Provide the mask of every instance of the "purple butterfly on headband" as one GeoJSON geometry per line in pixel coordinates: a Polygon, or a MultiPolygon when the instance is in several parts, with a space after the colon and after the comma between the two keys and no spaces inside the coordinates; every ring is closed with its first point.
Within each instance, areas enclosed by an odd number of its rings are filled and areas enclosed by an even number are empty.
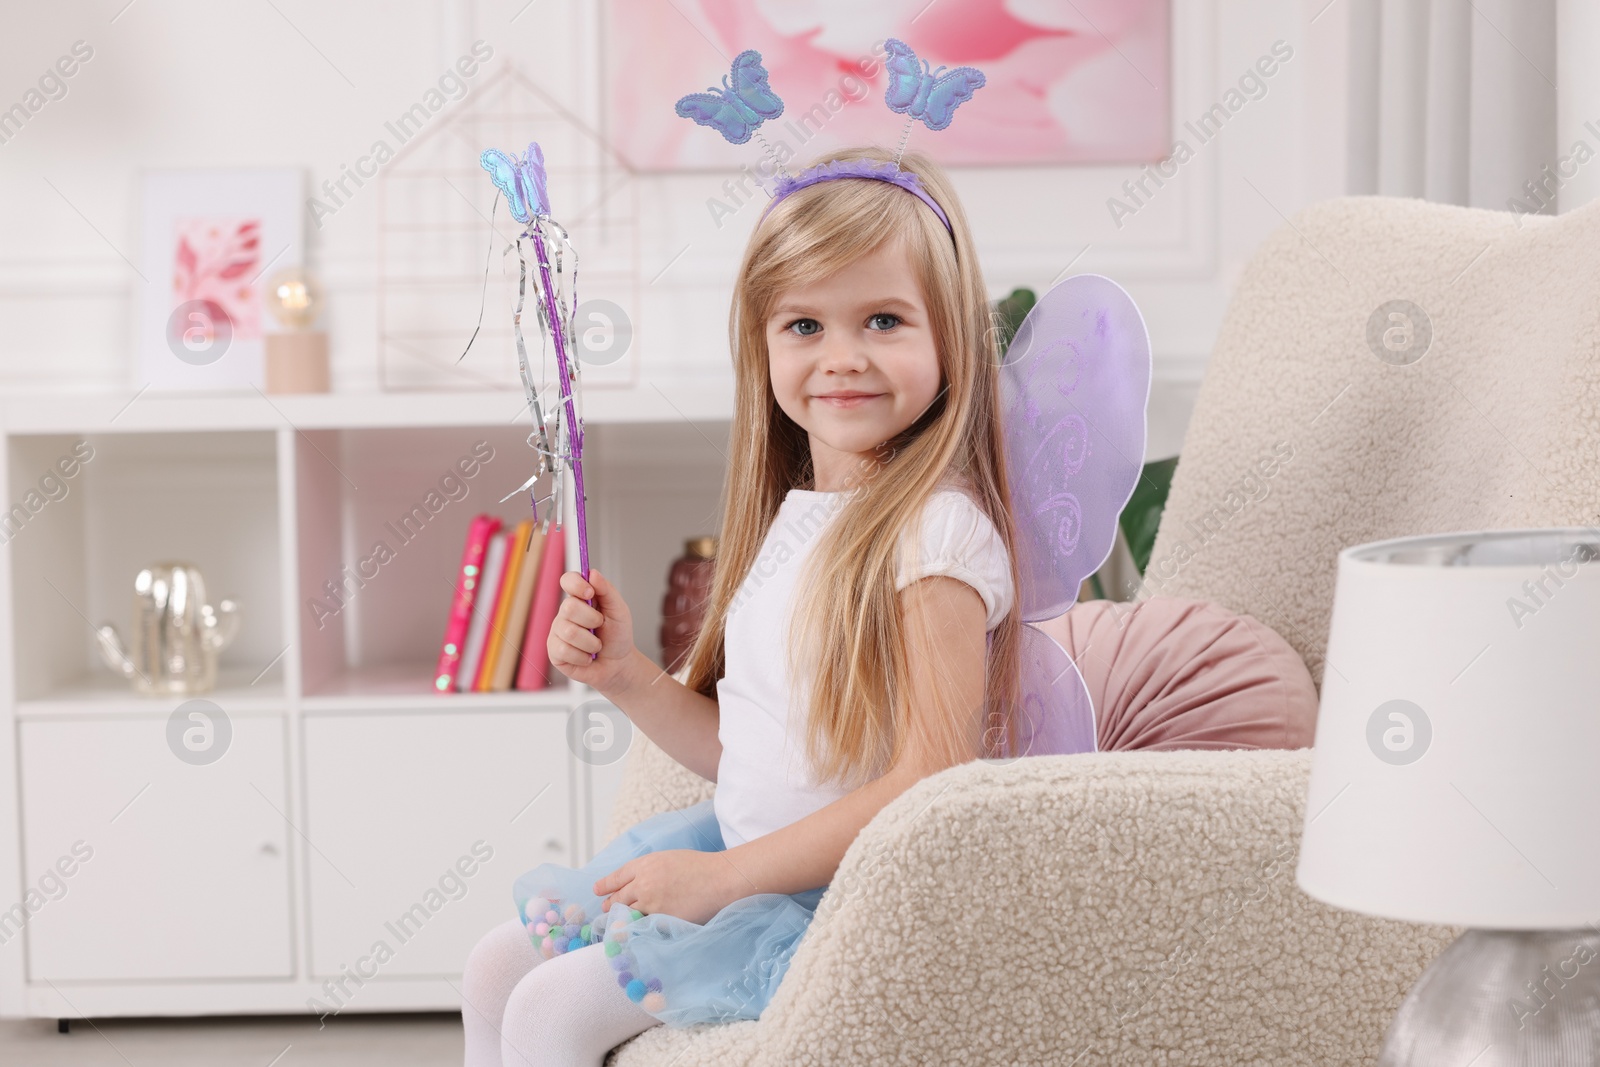
{"type": "Polygon", "coordinates": [[[494,183],[505,195],[512,215],[519,222],[529,224],[537,217],[543,217],[549,214],[544,157],[538,142],[531,142],[520,160],[497,149],[487,149],[480,155],[480,164],[490,175],[494,183]]]}
{"type": "Polygon", "coordinates": [[[884,43],[888,53],[885,64],[890,77],[884,98],[890,110],[922,120],[930,130],[942,130],[950,124],[955,108],[972,97],[975,90],[985,84],[985,76],[977,68],[963,66],[948,71],[944,65],[930,73],[928,61],[919,59],[911,49],[899,40],[890,38],[884,43]]]}
{"type": "Polygon", "coordinates": [[[723,88],[710,87],[707,92],[688,94],[677,101],[676,114],[714,128],[731,144],[745,144],[764,120],[778,117],[783,113],[784,104],[768,85],[768,74],[762,65],[760,52],[746,49],[734,58],[730,74],[723,77],[723,88]]]}

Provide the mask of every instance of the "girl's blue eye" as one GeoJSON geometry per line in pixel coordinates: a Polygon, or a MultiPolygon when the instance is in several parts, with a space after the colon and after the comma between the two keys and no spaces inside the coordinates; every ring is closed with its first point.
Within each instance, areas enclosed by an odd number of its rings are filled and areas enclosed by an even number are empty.
{"type": "Polygon", "coordinates": [[[810,336],[820,329],[820,323],[813,319],[803,318],[792,322],[785,328],[801,336],[810,336]]]}
{"type": "Polygon", "coordinates": [[[869,318],[869,329],[875,329],[888,330],[899,324],[901,320],[898,316],[887,313],[879,313],[869,318]],[[888,325],[878,326],[873,325],[881,320],[889,320],[888,325]]]}

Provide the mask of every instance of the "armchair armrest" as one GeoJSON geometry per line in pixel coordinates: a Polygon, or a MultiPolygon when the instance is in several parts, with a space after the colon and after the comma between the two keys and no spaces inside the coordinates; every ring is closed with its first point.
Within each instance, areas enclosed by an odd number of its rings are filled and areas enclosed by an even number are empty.
{"type": "Polygon", "coordinates": [[[966,1063],[1148,1064],[1153,1062],[1369,1064],[1408,988],[1460,929],[1381,920],[1333,909],[1306,896],[1293,881],[1309,767],[1309,749],[1273,751],[1118,752],[964,764],[925,779],[884,808],[854,841],[758,1028],[763,1053],[751,1063],[966,1063]]]}

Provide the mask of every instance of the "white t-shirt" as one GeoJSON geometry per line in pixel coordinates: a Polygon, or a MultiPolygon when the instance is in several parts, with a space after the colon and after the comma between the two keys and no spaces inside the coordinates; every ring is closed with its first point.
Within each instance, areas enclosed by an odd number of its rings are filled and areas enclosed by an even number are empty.
{"type": "MultiPolygon", "coordinates": [[[[803,730],[809,681],[795,687],[788,677],[786,632],[793,609],[796,580],[812,549],[845,502],[847,491],[791,490],[781,504],[756,559],[731,603],[725,626],[725,675],[717,683],[722,748],[713,805],[726,846],[731,848],[803,818],[851,791],[836,784],[818,785],[809,772],[803,730]]],[[[921,527],[902,536],[896,589],[928,575],[947,574],[973,586],[986,608],[986,630],[992,630],[1011,610],[1014,591],[1003,541],[991,520],[967,493],[954,485],[935,491],[924,506],[921,527]],[[913,532],[921,534],[914,552],[908,550],[913,532]]]]}

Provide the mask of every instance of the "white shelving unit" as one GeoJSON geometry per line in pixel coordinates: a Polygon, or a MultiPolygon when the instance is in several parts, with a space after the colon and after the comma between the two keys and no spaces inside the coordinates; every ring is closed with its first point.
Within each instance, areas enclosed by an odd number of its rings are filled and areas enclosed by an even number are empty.
{"type": "MultiPolygon", "coordinates": [[[[514,915],[511,882],[538,862],[584,863],[599,846],[622,761],[595,766],[568,744],[570,711],[598,694],[567,681],[532,693],[438,694],[430,685],[467,523],[482,510],[514,522],[528,514],[526,495],[499,502],[530,470],[529,418],[519,392],[281,396],[248,395],[60,394],[0,397],[5,507],[0,523],[1,766],[12,780],[0,798],[0,1015],[58,1017],[276,1012],[456,1009],[465,956],[484,930],[514,915]],[[133,579],[140,566],[174,558],[200,567],[210,602],[235,598],[243,621],[206,699],[222,709],[232,735],[218,760],[200,765],[180,759],[168,741],[169,718],[188,698],[145,698],[101,664],[93,628],[110,620],[128,640],[133,579]]],[[[684,389],[594,390],[584,399],[592,563],[618,582],[633,609],[639,645],[652,653],[666,566],[689,536],[714,532],[732,390],[717,381],[684,389]]],[[[568,509],[567,568],[579,566],[572,510],[568,509]]]]}

